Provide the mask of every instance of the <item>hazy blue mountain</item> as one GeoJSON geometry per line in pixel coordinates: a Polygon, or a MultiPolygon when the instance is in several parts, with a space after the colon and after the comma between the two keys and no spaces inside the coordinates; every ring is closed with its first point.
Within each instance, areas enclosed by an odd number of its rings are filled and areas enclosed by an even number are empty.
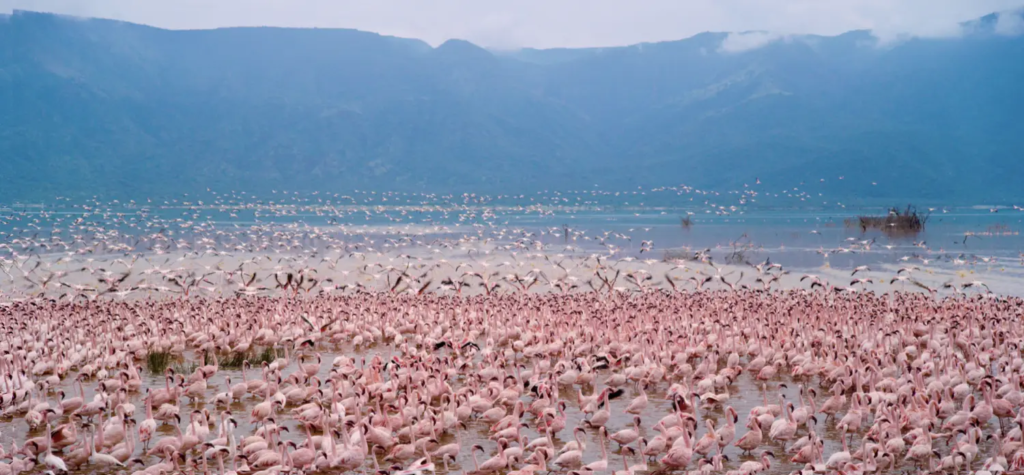
{"type": "Polygon", "coordinates": [[[895,198],[1007,201],[1024,197],[1024,58],[1024,38],[1007,28],[1016,24],[994,14],[966,24],[962,38],[912,39],[882,45],[866,31],[832,37],[705,33],[684,40],[622,47],[491,52],[465,41],[452,40],[434,48],[420,41],[340,29],[234,28],[192,31],[172,31],[125,23],[18,11],[0,21],[0,201],[49,198],[58,195],[150,196],[202,189],[299,190],[519,191],[680,184],[727,190],[759,179],[776,190],[828,178],[834,199],[895,198]],[[774,40],[743,51],[753,37],[774,40]]]}

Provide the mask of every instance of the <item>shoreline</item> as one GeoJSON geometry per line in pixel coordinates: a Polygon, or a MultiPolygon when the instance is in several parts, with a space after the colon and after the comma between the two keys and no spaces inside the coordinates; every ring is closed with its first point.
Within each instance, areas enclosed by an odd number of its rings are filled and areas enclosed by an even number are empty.
{"type": "Polygon", "coordinates": [[[350,252],[304,253],[192,253],[150,253],[133,258],[112,254],[82,258],[54,254],[27,258],[0,275],[0,291],[6,299],[42,296],[49,298],[79,294],[88,299],[102,294],[116,298],[137,297],[136,293],[181,296],[189,286],[189,295],[233,296],[238,295],[276,295],[291,273],[293,280],[288,289],[307,295],[359,289],[366,291],[396,292],[400,290],[471,295],[485,293],[484,282],[496,292],[562,293],[612,289],[622,292],[657,290],[816,290],[833,290],[840,293],[869,292],[883,294],[898,291],[933,293],[938,297],[960,294],[990,294],[1000,296],[1024,296],[1024,275],[1001,266],[954,268],[946,265],[894,264],[871,265],[852,274],[853,270],[825,265],[817,267],[761,267],[733,264],[709,264],[693,260],[666,261],[652,258],[610,257],[605,254],[580,252],[569,246],[565,252],[506,251],[501,243],[473,238],[458,248],[441,249],[430,246],[412,245],[385,252],[355,249],[350,252]]]}

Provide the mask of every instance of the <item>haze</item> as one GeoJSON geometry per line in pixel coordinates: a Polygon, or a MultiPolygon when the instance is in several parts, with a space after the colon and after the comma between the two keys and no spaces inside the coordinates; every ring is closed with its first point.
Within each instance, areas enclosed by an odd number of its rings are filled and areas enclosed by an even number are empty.
{"type": "Polygon", "coordinates": [[[465,39],[489,48],[609,46],[678,39],[705,31],[768,31],[778,34],[815,34],[832,35],[859,29],[873,30],[880,38],[907,36],[958,36],[958,23],[993,12],[1021,8],[1023,0],[843,0],[824,2],[817,0],[655,0],[632,2],[609,0],[571,0],[552,2],[537,0],[506,1],[488,0],[445,0],[426,2],[395,0],[309,0],[284,2],[273,0],[146,0],[0,0],[0,13],[20,9],[122,20],[173,29],[202,29],[232,26],[264,26],[352,28],[384,34],[422,39],[435,46],[450,38],[465,39]]]}

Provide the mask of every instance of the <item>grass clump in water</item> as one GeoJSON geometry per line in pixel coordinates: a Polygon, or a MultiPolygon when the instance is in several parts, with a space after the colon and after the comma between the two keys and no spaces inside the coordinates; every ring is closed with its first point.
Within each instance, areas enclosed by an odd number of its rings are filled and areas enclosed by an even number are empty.
{"type": "Polygon", "coordinates": [[[247,352],[233,352],[226,358],[220,361],[221,368],[225,368],[233,370],[241,369],[243,364],[247,361],[252,365],[257,366],[265,362],[269,362],[274,360],[273,352],[273,348],[265,347],[261,351],[257,352],[254,348],[250,348],[247,352]]]}
{"type": "Polygon", "coordinates": [[[689,248],[682,248],[678,249],[667,249],[663,251],[662,262],[694,261],[696,260],[695,256],[689,248]]]}
{"type": "Polygon", "coordinates": [[[172,365],[172,369],[178,374],[187,375],[194,373],[200,366],[202,366],[201,362],[193,361],[181,361],[172,365]]]}
{"type": "Polygon", "coordinates": [[[269,363],[275,360],[275,356],[271,347],[266,347],[258,352],[252,348],[245,352],[237,352],[231,353],[229,357],[220,361],[220,366],[224,368],[235,369],[242,368],[243,364],[247,361],[254,366],[258,366],[265,362],[269,363]]]}
{"type": "Polygon", "coordinates": [[[164,373],[172,361],[172,355],[168,352],[149,352],[147,356],[147,367],[150,372],[154,374],[160,374],[164,373]]]}
{"type": "Polygon", "coordinates": [[[227,359],[220,360],[219,364],[221,368],[236,369],[241,368],[244,362],[248,360],[248,356],[251,355],[251,351],[247,352],[238,352],[232,353],[227,359]]]}
{"type": "Polygon", "coordinates": [[[147,356],[147,366],[149,371],[153,374],[162,374],[169,368],[178,374],[191,374],[198,368],[206,363],[205,354],[202,361],[188,361],[180,356],[174,355],[169,352],[150,352],[147,356]]]}
{"type": "Polygon", "coordinates": [[[265,362],[269,364],[274,361],[276,357],[275,353],[271,347],[265,347],[255,360],[250,360],[250,363],[257,366],[265,362]]]}
{"type": "Polygon", "coordinates": [[[929,216],[918,212],[915,206],[909,205],[902,211],[895,207],[890,208],[886,216],[858,216],[856,220],[847,220],[847,227],[859,227],[863,233],[870,229],[878,230],[888,234],[915,234],[923,230],[926,222],[929,216]]]}

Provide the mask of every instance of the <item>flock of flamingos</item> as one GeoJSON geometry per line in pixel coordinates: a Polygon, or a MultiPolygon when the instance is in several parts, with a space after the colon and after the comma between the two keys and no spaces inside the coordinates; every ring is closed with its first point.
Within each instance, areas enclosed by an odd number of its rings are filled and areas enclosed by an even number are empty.
{"type": "Polygon", "coordinates": [[[124,474],[445,473],[494,474],[641,472],[714,474],[911,472],[994,473],[1024,470],[1023,299],[982,292],[941,296],[889,286],[890,292],[835,292],[812,275],[798,287],[772,286],[787,271],[771,263],[746,269],[764,288],[735,285],[739,279],[702,260],[653,265],[634,258],[577,254],[571,246],[549,253],[529,235],[439,237],[404,235],[357,239],[307,227],[261,225],[230,231],[194,224],[188,239],[165,231],[175,224],[145,217],[94,216],[92,221],[44,216],[55,231],[27,225],[0,245],[0,327],[0,475],[84,473],[124,474]],[[671,276],[697,266],[692,287],[671,276]]]}

